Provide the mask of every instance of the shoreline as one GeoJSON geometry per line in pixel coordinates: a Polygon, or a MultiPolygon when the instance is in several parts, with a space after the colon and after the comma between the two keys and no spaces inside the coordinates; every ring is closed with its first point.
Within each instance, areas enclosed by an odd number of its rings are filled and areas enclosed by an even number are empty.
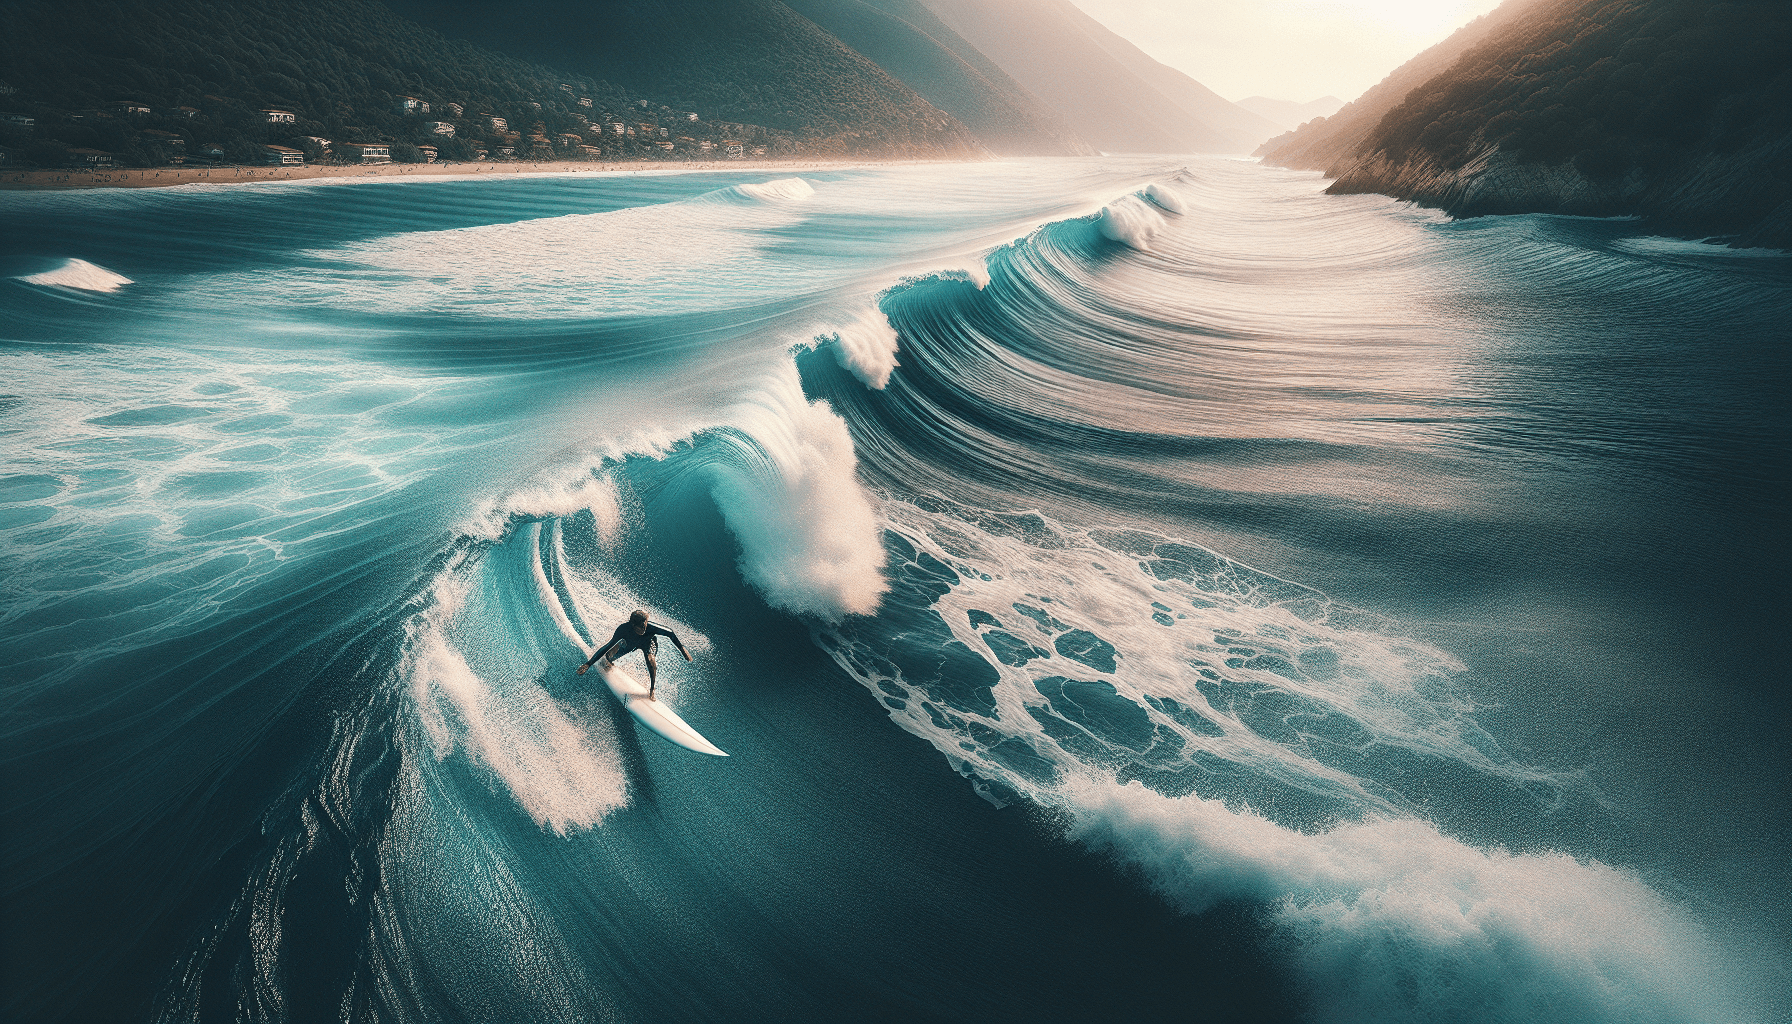
{"type": "Polygon", "coordinates": [[[834,170],[886,165],[916,165],[957,161],[930,159],[900,159],[896,160],[811,158],[807,159],[589,163],[584,161],[431,163],[421,164],[262,166],[227,165],[208,167],[175,166],[154,168],[9,170],[0,173],[0,190],[25,191],[62,191],[110,188],[151,188],[201,184],[224,185],[303,181],[352,183],[365,180],[444,177],[468,179],[515,177],[529,175],[676,173],[761,168],[769,170],[834,170]]]}

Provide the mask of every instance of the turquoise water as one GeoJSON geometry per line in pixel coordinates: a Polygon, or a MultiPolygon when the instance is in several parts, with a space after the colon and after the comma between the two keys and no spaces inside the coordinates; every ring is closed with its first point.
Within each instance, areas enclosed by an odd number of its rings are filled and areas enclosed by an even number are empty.
{"type": "Polygon", "coordinates": [[[1770,1020],[1788,1013],[1784,599],[1792,258],[1643,236],[1628,222],[1518,216],[1456,223],[1379,197],[1325,197],[1320,178],[1237,162],[1105,158],[833,171],[279,185],[1,195],[0,571],[4,573],[7,1014],[23,1018],[1770,1020]],[[661,688],[681,715],[733,756],[701,759],[640,731],[576,665],[635,606],[680,632],[696,660],[666,659],[661,688]]]}

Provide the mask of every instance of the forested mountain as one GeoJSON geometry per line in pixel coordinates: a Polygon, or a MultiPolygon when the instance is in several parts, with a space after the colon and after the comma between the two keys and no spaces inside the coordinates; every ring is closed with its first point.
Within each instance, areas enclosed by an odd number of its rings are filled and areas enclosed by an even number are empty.
{"type": "Polygon", "coordinates": [[[1277,127],[1224,100],[1185,75],[1156,62],[1064,0],[921,0],[950,28],[990,58],[1030,93],[1064,116],[1080,137],[1109,152],[1248,152],[1277,127]]]}
{"type": "Polygon", "coordinates": [[[935,106],[956,116],[992,151],[1004,155],[1046,155],[1094,153],[1057,114],[1052,113],[992,61],[958,35],[917,0],[783,0],[790,6],[904,83],[935,106]]]}
{"type": "MultiPolygon", "coordinates": [[[[1744,244],[1792,245],[1792,60],[1792,8],[1780,0],[1536,0],[1513,13],[1502,7],[1503,24],[1401,98],[1351,150],[1326,167],[1334,192],[1381,192],[1425,202],[1458,215],[1523,212],[1645,215],[1663,230],[1696,235],[1734,235],[1744,244]]],[[[1279,163],[1291,147],[1280,140],[1266,155],[1279,163]]]]}
{"type": "Polygon", "coordinates": [[[1453,65],[1464,53],[1514,24],[1542,0],[1507,0],[1500,7],[1452,33],[1448,38],[1416,55],[1362,95],[1316,123],[1304,123],[1299,129],[1269,140],[1255,152],[1267,162],[1286,167],[1324,171],[1335,176],[1343,161],[1354,157],[1372,131],[1390,111],[1403,102],[1409,94],[1453,65]]]}
{"type": "Polygon", "coordinates": [[[475,122],[472,115],[490,112],[525,130],[539,120],[549,129],[571,124],[566,116],[574,101],[561,84],[592,100],[592,110],[630,106],[635,97],[599,79],[573,76],[456,42],[404,20],[376,0],[294,0],[281,4],[219,4],[203,0],[7,0],[0,42],[0,78],[15,91],[4,100],[5,109],[35,118],[32,129],[0,128],[0,138],[18,158],[56,166],[51,151],[68,145],[108,150],[127,163],[156,162],[152,147],[192,150],[209,143],[226,143],[234,160],[257,162],[256,146],[306,135],[353,142],[440,142],[451,150],[485,141],[498,146],[509,141],[475,122]],[[397,98],[416,96],[459,124],[455,140],[441,139],[418,110],[402,111],[397,98]],[[263,107],[292,111],[292,123],[269,123],[263,107]],[[448,103],[459,103],[466,117],[445,113],[448,103]]]}
{"type": "Polygon", "coordinates": [[[466,0],[390,0],[392,8],[428,27],[516,56],[607,79],[663,103],[724,120],[761,125],[792,133],[812,146],[843,153],[924,156],[973,155],[985,150],[959,120],[935,107],[884,70],[778,0],[512,0],[506,3],[466,0]]]}

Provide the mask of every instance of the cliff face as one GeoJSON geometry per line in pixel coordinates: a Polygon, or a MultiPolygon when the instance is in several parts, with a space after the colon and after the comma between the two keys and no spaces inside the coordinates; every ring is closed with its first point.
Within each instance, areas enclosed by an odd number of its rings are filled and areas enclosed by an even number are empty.
{"type": "Polygon", "coordinates": [[[1792,200],[1784,186],[1763,168],[1792,161],[1792,142],[1782,136],[1751,150],[1728,154],[1707,153],[1685,159],[1670,170],[1650,172],[1634,167],[1621,176],[1595,178],[1583,172],[1572,159],[1554,163],[1526,162],[1495,146],[1485,146],[1461,166],[1447,167],[1429,158],[1391,160],[1385,152],[1374,152],[1350,163],[1327,190],[1331,194],[1379,193],[1413,201],[1462,218],[1499,214],[1542,213],[1603,217],[1643,214],[1655,230],[1690,236],[1730,236],[1733,245],[1792,248],[1792,200]]]}
{"type": "Polygon", "coordinates": [[[1643,216],[1654,230],[1696,236],[1729,236],[1736,244],[1788,246],[1786,224],[1792,213],[1792,69],[1792,7],[1768,0],[1510,0],[1476,28],[1477,39],[1430,50],[1384,82],[1375,105],[1386,109],[1367,131],[1371,95],[1327,121],[1273,141],[1259,152],[1271,163],[1324,170],[1336,179],[1331,192],[1378,192],[1439,207],[1456,216],[1527,212],[1643,216]],[[1406,85],[1453,50],[1457,56],[1441,70],[1411,86],[1406,85]]]}

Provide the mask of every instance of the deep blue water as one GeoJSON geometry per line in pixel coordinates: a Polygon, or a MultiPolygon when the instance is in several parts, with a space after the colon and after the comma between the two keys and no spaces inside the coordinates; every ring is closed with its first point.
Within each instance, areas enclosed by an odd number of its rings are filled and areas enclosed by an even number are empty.
{"type": "Polygon", "coordinates": [[[0,693],[4,702],[4,1012],[8,1019],[737,1020],[1780,1020],[1792,1012],[1786,655],[1792,256],[1642,236],[1633,222],[1514,216],[1456,223],[1376,196],[1326,197],[1320,178],[1234,161],[1097,159],[853,170],[280,185],[0,195],[0,693]],[[696,660],[665,658],[661,693],[730,758],[700,758],[642,731],[576,663],[637,605],[680,633],[696,660]]]}

